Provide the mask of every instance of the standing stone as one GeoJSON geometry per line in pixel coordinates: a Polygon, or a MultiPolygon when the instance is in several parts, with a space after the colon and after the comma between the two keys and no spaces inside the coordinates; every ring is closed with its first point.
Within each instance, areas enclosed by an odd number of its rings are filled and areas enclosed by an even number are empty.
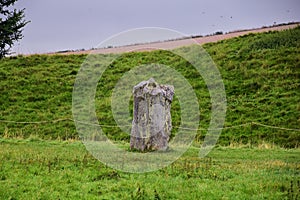
{"type": "Polygon", "coordinates": [[[172,127],[170,109],[173,98],[174,92],[174,87],[166,85],[160,85],[152,78],[147,81],[144,81],[140,83],[133,88],[134,106],[132,128],[131,132],[130,147],[132,149],[136,149],[140,151],[167,150],[172,127]]]}

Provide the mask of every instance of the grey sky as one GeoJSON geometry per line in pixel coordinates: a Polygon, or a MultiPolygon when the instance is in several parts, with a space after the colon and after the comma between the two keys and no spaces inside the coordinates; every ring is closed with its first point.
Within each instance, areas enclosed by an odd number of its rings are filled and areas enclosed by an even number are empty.
{"type": "Polygon", "coordinates": [[[13,50],[18,53],[40,53],[71,49],[79,49],[83,48],[88,49],[97,46],[100,42],[113,35],[129,29],[145,27],[159,27],[171,29],[181,32],[187,35],[204,35],[220,31],[226,32],[241,29],[246,29],[259,27],[275,23],[284,23],[294,21],[300,21],[300,0],[84,0],[19,0],[15,6],[19,8],[25,8],[26,19],[32,21],[25,27],[24,34],[24,38],[15,46],[13,50]]]}

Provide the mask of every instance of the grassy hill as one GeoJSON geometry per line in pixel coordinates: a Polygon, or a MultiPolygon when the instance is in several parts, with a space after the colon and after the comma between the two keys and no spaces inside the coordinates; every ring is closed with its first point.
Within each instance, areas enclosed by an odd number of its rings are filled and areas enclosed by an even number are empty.
{"type": "MultiPolygon", "coordinates": [[[[284,130],[261,126],[250,123],[255,122],[267,125],[292,129],[299,129],[300,111],[300,78],[300,27],[280,32],[272,32],[260,34],[252,34],[224,41],[204,45],[205,50],[209,53],[220,71],[225,85],[227,98],[227,111],[225,127],[229,127],[243,124],[247,125],[241,127],[225,129],[222,134],[218,144],[225,145],[236,143],[247,143],[258,144],[265,141],[286,147],[298,147],[300,139],[300,132],[291,130],[284,130]]],[[[61,139],[78,138],[73,121],[63,119],[72,118],[72,92],[77,72],[86,58],[86,55],[34,55],[4,58],[0,62],[0,137],[18,137],[22,138],[35,137],[47,139],[61,139]],[[19,123],[21,122],[46,122],[44,123],[19,123]]],[[[115,125],[112,115],[110,104],[112,89],[122,75],[137,65],[156,63],[171,66],[183,75],[195,89],[199,101],[201,116],[200,127],[207,128],[210,118],[210,97],[204,81],[191,65],[181,58],[165,51],[123,53],[105,72],[101,80],[98,84],[96,98],[96,106],[97,116],[102,125],[115,125]]],[[[129,135],[123,132],[118,128],[111,128],[105,127],[104,131],[112,139],[129,141],[129,135]]],[[[176,98],[172,106],[172,119],[174,127],[180,124],[179,104],[176,98]]],[[[206,131],[199,131],[196,140],[201,142],[205,135],[206,131]]],[[[185,47],[178,50],[179,51],[193,47],[185,47]]],[[[177,134],[175,128],[172,134],[177,134]]],[[[97,55],[104,57],[109,55],[97,55]]]]}

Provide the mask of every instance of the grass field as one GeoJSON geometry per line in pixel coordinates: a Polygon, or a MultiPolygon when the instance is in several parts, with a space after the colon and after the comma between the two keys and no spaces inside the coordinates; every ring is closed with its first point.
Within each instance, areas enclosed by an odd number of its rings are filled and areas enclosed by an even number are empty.
{"type": "Polygon", "coordinates": [[[193,147],[182,157],[171,165],[158,171],[144,174],[134,174],[119,172],[106,166],[91,156],[80,142],[41,141],[36,139],[21,140],[11,139],[1,139],[0,144],[0,199],[298,199],[300,195],[299,187],[300,149],[287,149],[274,148],[270,149],[256,148],[239,148],[217,147],[207,157],[202,159],[198,158],[198,148],[193,147]]]}
{"type": "MultiPolygon", "coordinates": [[[[300,199],[300,152],[299,148],[300,136],[299,128],[300,110],[300,27],[290,30],[248,35],[215,43],[204,45],[204,49],[210,54],[221,74],[225,85],[227,100],[227,109],[225,127],[215,149],[206,157],[200,160],[197,153],[207,131],[199,130],[192,146],[182,157],[171,165],[158,171],[144,174],[133,174],[121,172],[108,167],[92,157],[79,140],[72,117],[72,92],[76,76],[87,55],[40,55],[11,57],[0,60],[0,199],[300,199]],[[262,126],[257,123],[272,126],[270,127],[262,126]]],[[[200,129],[207,129],[210,120],[211,104],[208,90],[202,78],[188,62],[167,51],[155,51],[151,52],[136,52],[123,54],[108,67],[98,84],[96,95],[96,108],[97,118],[103,125],[115,125],[110,105],[113,88],[122,75],[136,66],[154,63],[170,66],[184,76],[193,87],[199,100],[200,112],[200,129]]],[[[114,127],[103,127],[105,134],[121,146],[128,149],[129,135],[114,127]]],[[[172,122],[174,127],[180,124],[180,107],[175,93],[175,99],[172,105],[172,122]]],[[[185,47],[177,50],[182,52],[194,47],[185,47]]],[[[113,55],[96,55],[100,58],[108,58],[113,55]]],[[[172,134],[176,134],[177,129],[173,128],[172,134]]],[[[104,63],[95,63],[95,67],[99,66],[104,63]]],[[[128,108],[132,113],[132,105],[128,108]]]]}

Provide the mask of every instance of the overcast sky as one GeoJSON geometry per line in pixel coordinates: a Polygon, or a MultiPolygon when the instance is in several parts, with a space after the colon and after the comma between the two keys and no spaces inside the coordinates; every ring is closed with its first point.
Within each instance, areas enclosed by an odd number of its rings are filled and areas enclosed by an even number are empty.
{"type": "Polygon", "coordinates": [[[102,41],[120,32],[135,28],[148,27],[159,27],[166,28],[178,31],[187,35],[205,35],[220,31],[226,32],[241,29],[257,28],[263,26],[289,22],[294,21],[300,21],[300,0],[20,0],[14,5],[18,8],[26,8],[25,13],[26,19],[32,21],[24,28],[24,38],[16,44],[13,50],[17,53],[29,54],[34,53],[43,53],[63,50],[88,49],[95,47],[102,41]]]}

